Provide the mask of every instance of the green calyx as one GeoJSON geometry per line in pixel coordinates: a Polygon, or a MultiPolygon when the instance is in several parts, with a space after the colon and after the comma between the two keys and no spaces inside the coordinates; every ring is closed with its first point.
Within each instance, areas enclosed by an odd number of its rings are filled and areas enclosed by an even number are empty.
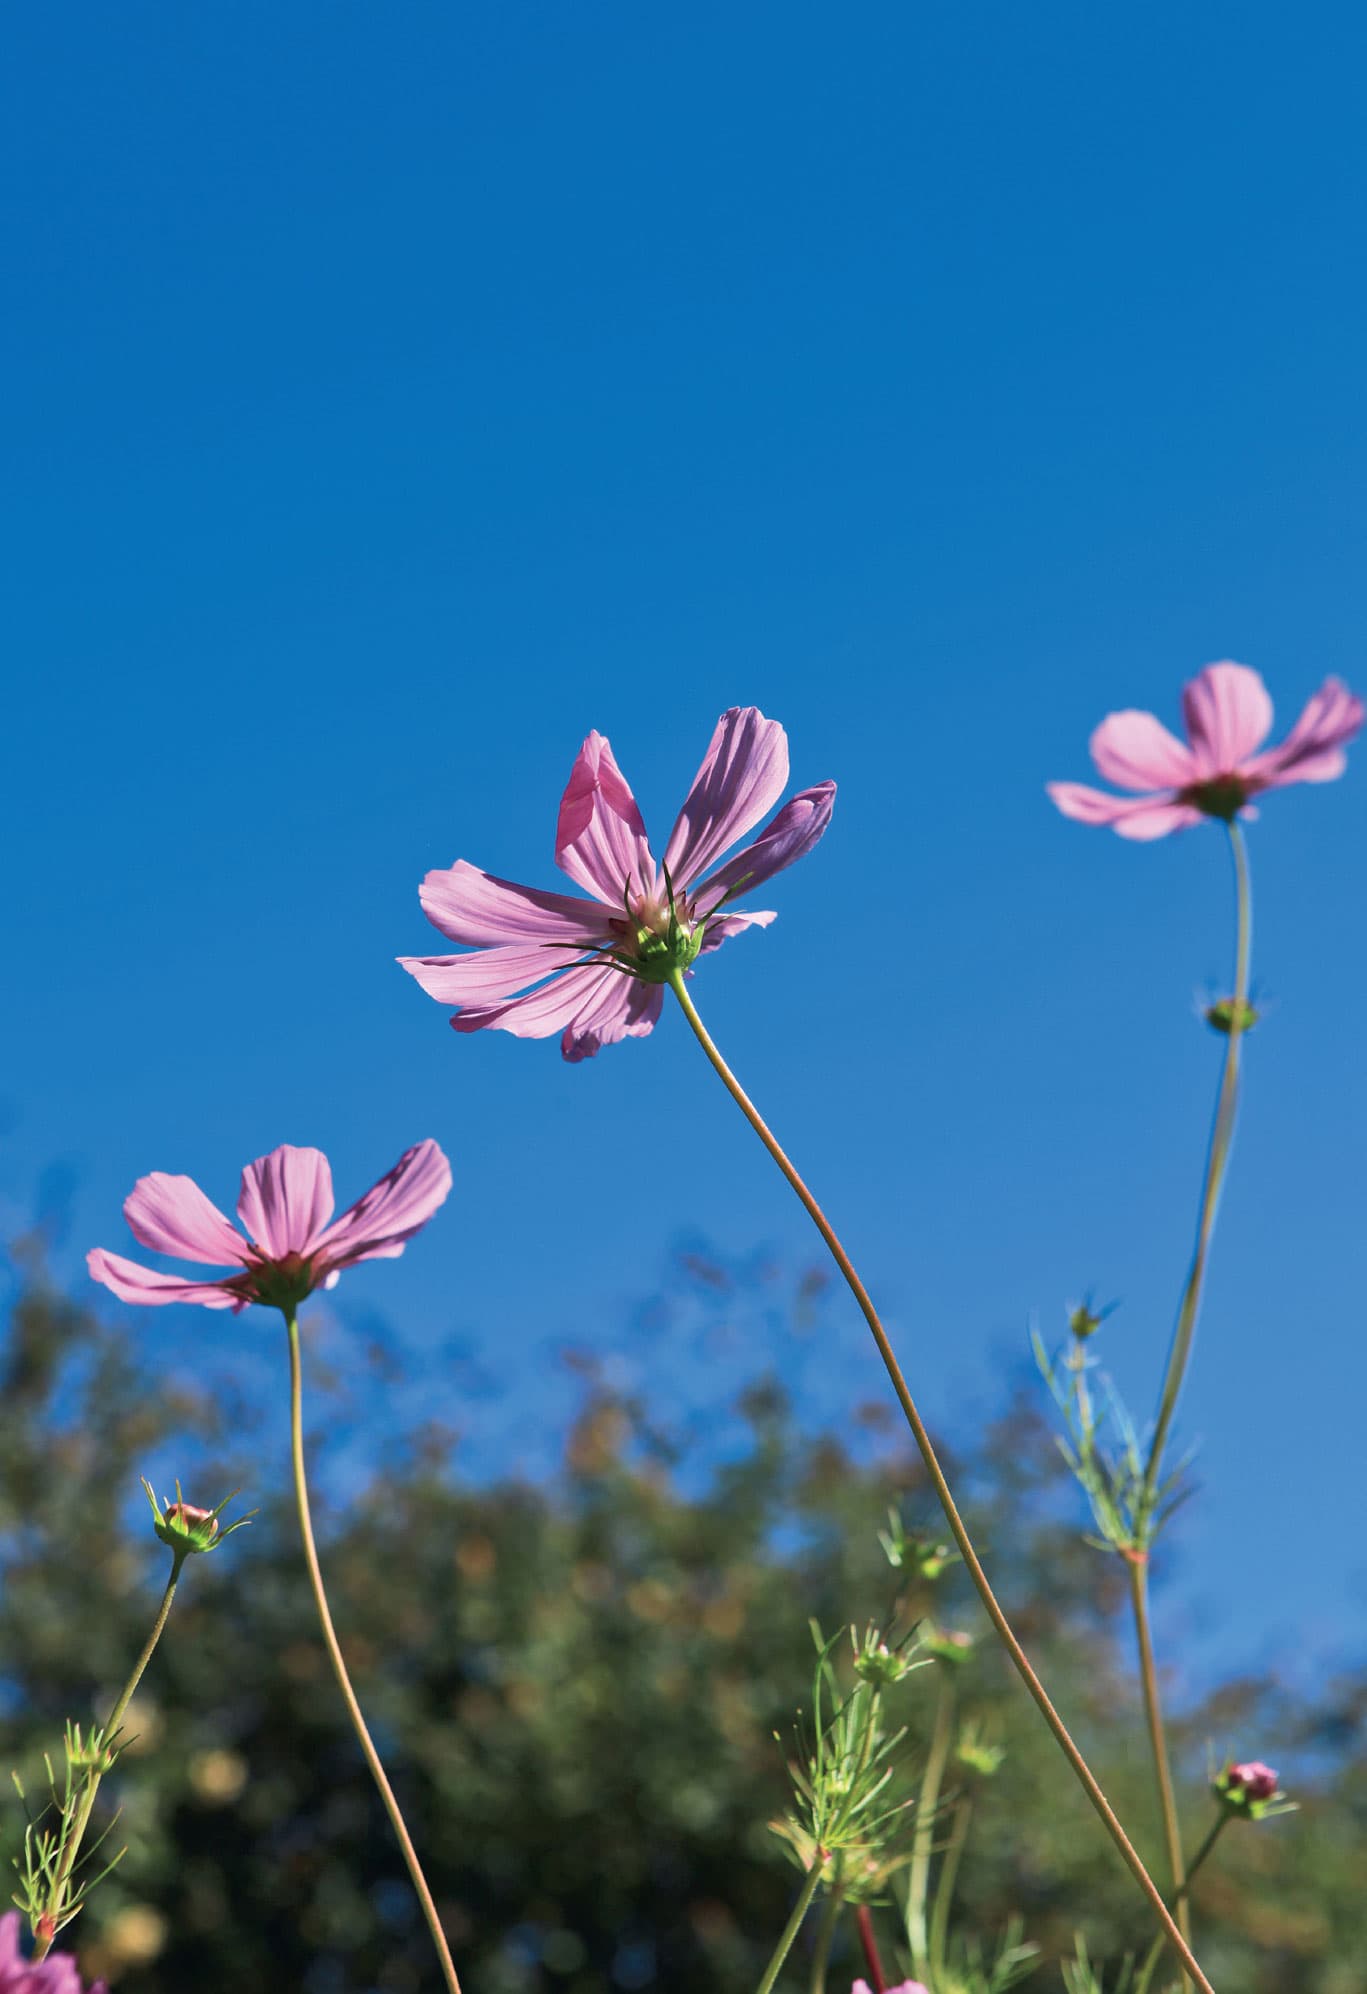
{"type": "Polygon", "coordinates": [[[702,927],[690,928],[679,922],[671,910],[667,931],[663,935],[638,926],[629,966],[639,979],[648,983],[666,984],[677,973],[686,971],[696,959],[702,947],[703,935],[702,927]]]}
{"type": "Polygon", "coordinates": [[[217,1549],[233,1531],[244,1526],[256,1512],[239,1519],[225,1529],[220,1529],[219,1517],[237,1491],[233,1492],[211,1511],[185,1502],[178,1480],[176,1484],[176,1501],[159,1504],[151,1485],[142,1477],[142,1484],[153,1514],[156,1534],[179,1561],[192,1554],[202,1554],[217,1549]]]}
{"type": "Polygon", "coordinates": [[[321,1281],[315,1274],[312,1262],[300,1254],[292,1253],[278,1260],[264,1260],[250,1271],[251,1298],[261,1304],[280,1309],[287,1317],[292,1315],[321,1281]]]}
{"type": "Polygon", "coordinates": [[[1204,1011],[1204,1019],[1212,1029],[1226,1036],[1251,1030],[1258,1021],[1259,1014],[1256,1008],[1246,1000],[1234,998],[1219,999],[1204,1011]]]}

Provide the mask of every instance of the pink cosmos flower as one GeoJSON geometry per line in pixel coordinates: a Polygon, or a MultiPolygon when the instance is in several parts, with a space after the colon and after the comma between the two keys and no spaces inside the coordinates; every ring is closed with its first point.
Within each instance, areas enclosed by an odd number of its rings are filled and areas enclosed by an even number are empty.
{"type": "MultiPolygon", "coordinates": [[[[930,1994],[924,1984],[916,1981],[907,1980],[887,1990],[887,1994],[930,1994]]],[[[852,1986],[851,1994],[872,1994],[869,1983],[861,1978],[855,1980],[852,1986]]]]}
{"type": "Polygon", "coordinates": [[[810,852],[830,822],[836,785],[822,782],[792,798],[755,841],[723,864],[715,863],[774,806],[788,781],[789,761],[785,729],[753,708],[732,708],[720,717],[709,749],[674,825],[660,864],[653,856],[639,807],[604,736],[591,732],[579,752],[560,806],[555,852],[558,865],[591,899],[516,885],[462,862],[427,874],[419,893],[424,912],[434,926],[469,953],[398,959],[434,1000],[460,1007],[450,1023],[460,1033],[495,1027],[529,1039],[561,1033],[561,1054],[571,1062],[594,1056],[603,1045],[648,1034],[659,1017],[668,976],[749,926],[768,926],[775,914],[732,907],[733,900],[810,852]]]}
{"type": "MultiPolygon", "coordinates": [[[[23,1957],[20,1948],[20,1917],[18,1911],[11,1911],[0,1918],[0,1994],[85,1994],[84,1985],[75,1960],[67,1954],[52,1954],[39,1965],[23,1957]]],[[[108,1994],[103,1981],[89,1989],[89,1994],[108,1994]]]]}
{"type": "Polygon", "coordinates": [[[1338,778],[1346,767],[1345,747],[1363,725],[1364,703],[1336,678],[1326,679],[1281,745],[1258,752],[1271,727],[1274,708],[1258,672],[1229,661],[1208,665],[1185,687],[1181,698],[1188,743],[1179,742],[1150,712],[1127,710],[1109,714],[1090,737],[1090,752],[1100,774],[1122,789],[1147,793],[1123,797],[1076,783],[1053,782],[1046,789],[1064,815],[1089,824],[1107,825],[1126,838],[1148,841],[1197,824],[1204,816],[1226,820],[1257,816],[1250,800],[1266,790],[1299,782],[1321,782],[1338,778]]]}
{"type": "Polygon", "coordinates": [[[449,1163],[436,1143],[428,1139],[407,1150],[393,1168],[335,1221],[331,1170],[327,1159],[318,1149],[283,1146],[244,1168],[237,1210],[244,1232],[239,1233],[190,1177],[155,1172],[138,1180],[123,1209],[137,1242],[151,1250],[234,1270],[202,1281],[155,1271],[97,1247],[86,1256],[90,1274],[126,1302],[151,1305],[185,1301],[239,1312],[253,1302],[291,1309],[317,1288],[334,1286],[341,1269],[378,1257],[395,1257],[444,1201],[452,1184],[449,1163]]]}

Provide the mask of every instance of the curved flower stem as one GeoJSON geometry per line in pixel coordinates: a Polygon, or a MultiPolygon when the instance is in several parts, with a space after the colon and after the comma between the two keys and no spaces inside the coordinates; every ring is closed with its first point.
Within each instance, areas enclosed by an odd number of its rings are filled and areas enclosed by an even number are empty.
{"type": "Polygon", "coordinates": [[[789,1920],[780,1937],[755,1994],[770,1994],[780,1971],[796,1937],[821,1881],[822,1865],[815,1861],[806,1878],[789,1920]]]}
{"type": "MultiPolygon", "coordinates": [[[[49,1914],[53,1922],[52,1930],[36,1936],[34,1963],[42,1962],[54,1942],[65,1905],[67,1889],[76,1864],[101,1781],[102,1773],[93,1767],[88,1772],[80,1807],[52,1886],[49,1914]]],[[[102,1729],[102,1736],[107,1741],[114,1739],[168,1620],[186,1553],[173,1554],[172,1569],[152,1628],[132,1672],[102,1729]]]]}
{"type": "Polygon", "coordinates": [[[289,1338],[291,1381],[291,1437],[294,1486],[303,1546],[324,1641],[356,1736],[391,1822],[436,1949],[448,1994],[461,1994],[460,1985],[437,1910],[398,1803],[368,1729],[349,1677],[328,1605],[313,1532],[305,1469],[302,1416],[302,1366],[297,1318],[292,1311],[285,1314],[289,1338]]]}
{"type": "Polygon", "coordinates": [[[1185,1940],[1191,1944],[1190,1908],[1186,1893],[1180,1826],[1170,1766],[1149,1617],[1147,1557],[1138,1553],[1127,1560],[1147,1724],[1158,1789],[1164,1837],[1176,1918],[1185,1940]]]}
{"type": "Polygon", "coordinates": [[[926,1909],[936,1809],[951,1739],[954,1692],[950,1671],[952,1665],[941,1662],[937,1666],[940,1679],[931,1739],[917,1803],[912,1859],[909,1871],[906,1911],[906,1926],[915,1977],[924,1981],[930,1969],[926,1909]]]}
{"type": "Polygon", "coordinates": [[[1237,922],[1235,984],[1225,1054],[1198,1213],[1197,1232],[1192,1262],[1181,1299],[1145,1473],[1149,1506],[1156,1502],[1163,1455],[1188,1365],[1201,1300],[1208,1252],[1233,1136],[1238,1100],[1241,1047],[1248,997],[1252,931],[1252,895],[1243,834],[1235,821],[1227,825],[1235,875],[1237,922]]]}
{"type": "Polygon", "coordinates": [[[955,1501],[937,1455],[871,1298],[821,1207],[724,1060],[699,1017],[686,988],[682,971],[675,969],[669,982],[705,1054],[813,1221],[868,1324],[963,1561],[992,1624],[1063,1753],[1186,1968],[1204,1994],[1214,1994],[1153,1881],[1038,1678],[991,1587],[955,1501]]]}
{"type": "MultiPolygon", "coordinates": [[[[1176,1894],[1176,1900],[1179,1908],[1188,1901],[1191,1882],[1211,1852],[1230,1816],[1222,1809],[1190,1863],[1184,1882],[1176,1894]]],[[[1135,1994],[1146,1994],[1163,1949],[1164,1939],[1160,1934],[1153,1942],[1135,1985],[1135,1994]]]]}
{"type": "Polygon", "coordinates": [[[958,1869],[967,1837],[973,1806],[972,1799],[965,1794],[956,1805],[948,1844],[943,1857],[932,1911],[929,1950],[932,1985],[938,1986],[946,1974],[948,1927],[958,1869]]]}

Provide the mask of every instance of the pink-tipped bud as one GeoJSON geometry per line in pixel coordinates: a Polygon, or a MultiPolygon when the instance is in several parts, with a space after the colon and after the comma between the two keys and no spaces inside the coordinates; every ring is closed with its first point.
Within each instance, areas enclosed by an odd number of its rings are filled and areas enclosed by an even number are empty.
{"type": "Polygon", "coordinates": [[[1213,1781],[1213,1790],[1218,1800],[1231,1812],[1255,1820],[1272,1811],[1283,1811],[1292,1804],[1284,1802],[1278,1786],[1278,1776],[1274,1769],[1259,1761],[1231,1762],[1213,1781]]]}
{"type": "Polygon", "coordinates": [[[1233,1764],[1227,1768],[1226,1777],[1232,1787],[1237,1785],[1250,1800],[1267,1800],[1277,1791],[1278,1776],[1274,1770],[1261,1762],[1254,1761],[1240,1764],[1233,1764]]]}
{"type": "Polygon", "coordinates": [[[211,1510],[186,1502],[177,1483],[176,1499],[159,1504],[150,1484],[144,1479],[143,1484],[153,1515],[156,1534],[179,1561],[191,1554],[206,1553],[219,1547],[223,1540],[250,1519],[244,1517],[220,1531],[219,1517],[231,1496],[211,1510]]]}

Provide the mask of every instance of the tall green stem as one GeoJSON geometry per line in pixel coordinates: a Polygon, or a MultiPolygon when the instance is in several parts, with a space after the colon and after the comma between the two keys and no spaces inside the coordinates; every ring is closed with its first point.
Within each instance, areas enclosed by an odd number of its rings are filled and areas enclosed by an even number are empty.
{"type": "Polygon", "coordinates": [[[971,1798],[965,1794],[956,1804],[948,1843],[941,1864],[932,1910],[929,1947],[932,1986],[938,1986],[946,1975],[948,1927],[959,1866],[967,1836],[973,1805],[971,1798]]]}
{"type": "Polygon", "coordinates": [[[930,1971],[926,1910],[935,1816],[952,1734],[954,1690],[949,1663],[938,1663],[939,1684],[934,1722],[917,1805],[912,1858],[909,1871],[906,1910],[906,1929],[916,1978],[924,1980],[930,1971]]]}
{"type": "Polygon", "coordinates": [[[1243,833],[1234,821],[1228,827],[1235,877],[1237,916],[1235,987],[1228,1025],[1226,1048],[1198,1213],[1197,1231],[1192,1261],[1180,1303],[1170,1350],[1145,1475],[1150,1505],[1156,1500],[1163,1455],[1188,1365],[1201,1301],[1208,1253],[1233,1137],[1238,1102],[1241,1049],[1248,999],[1252,933],[1252,895],[1243,833]]]}
{"type": "Polygon", "coordinates": [[[755,1994],[770,1994],[784,1962],[795,1940],[821,1880],[821,1865],[816,1862],[808,1873],[791,1915],[780,1937],[755,1994]]]}
{"type": "Polygon", "coordinates": [[[327,1601],[311,1519],[305,1467],[302,1412],[302,1364],[297,1319],[292,1312],[286,1314],[289,1341],[291,1376],[291,1439],[294,1485],[299,1522],[307,1566],[324,1641],[354,1730],[389,1817],[430,1931],[449,1994],[460,1994],[460,1985],[437,1910],[397,1801],[367,1727],[348,1674],[327,1601]]]}
{"type": "Polygon", "coordinates": [[[1186,1941],[1191,1942],[1190,1910],[1184,1888],[1185,1876],[1179,1819],[1170,1766],[1149,1615],[1147,1557],[1135,1555],[1128,1562],[1132,1606],[1135,1620],[1141,1679],[1148,1730],[1158,1792],[1175,1915],[1186,1941]]]}
{"type": "Polygon", "coordinates": [[[837,1857],[835,1870],[826,1897],[814,1947],[808,1994],[825,1994],[827,1975],[831,1948],[842,1904],[840,1881],[840,1859],[837,1857]]]}
{"type": "Polygon", "coordinates": [[[1153,1881],[1046,1692],[1009,1623],[985,1574],[927,1431],[874,1305],[839,1239],[817,1201],[720,1054],[692,1004],[681,969],[672,971],[669,982],[691,1027],[709,1061],[813,1221],[866,1320],[961,1555],[991,1622],[1060,1748],[1184,1964],[1204,1994],[1214,1994],[1153,1881]]]}
{"type": "MultiPolygon", "coordinates": [[[[53,1930],[36,1936],[34,1963],[44,1960],[54,1941],[66,1907],[68,1886],[79,1855],[102,1778],[101,1772],[92,1767],[88,1772],[80,1806],[52,1887],[49,1915],[53,1922],[53,1930]]],[[[155,1621],[136,1663],[102,1730],[105,1741],[113,1740],[167,1623],[178,1585],[185,1553],[173,1554],[172,1568],[155,1621]]]]}
{"type": "MultiPolygon", "coordinates": [[[[1193,1258],[1180,1301],[1144,1477],[1144,1525],[1146,1529],[1159,1503],[1163,1456],[1190,1361],[1219,1201],[1231,1150],[1238,1105],[1242,1040],[1247,1016],[1252,940],[1252,896],[1245,843],[1238,823],[1228,825],[1236,898],[1235,986],[1227,1020],[1226,1046],[1200,1198],[1193,1258]]],[[[1150,1621],[1147,1546],[1129,1565],[1131,1599],[1135,1622],[1142,1687],[1175,1911],[1184,1937],[1190,1944],[1191,1924],[1178,1813],[1165,1730],[1150,1621]]]]}

